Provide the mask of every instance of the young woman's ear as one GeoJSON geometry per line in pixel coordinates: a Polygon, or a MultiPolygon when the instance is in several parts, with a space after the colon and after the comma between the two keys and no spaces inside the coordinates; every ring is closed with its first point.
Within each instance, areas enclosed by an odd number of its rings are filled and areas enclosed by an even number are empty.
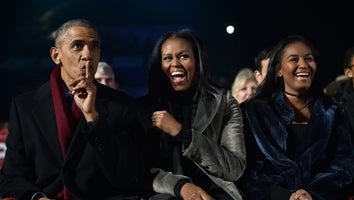
{"type": "Polygon", "coordinates": [[[278,77],[282,77],[282,72],[280,71],[278,71],[277,74],[278,77]]]}

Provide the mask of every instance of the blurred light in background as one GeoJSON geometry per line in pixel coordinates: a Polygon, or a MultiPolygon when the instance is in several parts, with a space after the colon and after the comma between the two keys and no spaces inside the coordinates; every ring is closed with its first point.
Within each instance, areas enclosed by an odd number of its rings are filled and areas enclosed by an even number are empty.
{"type": "Polygon", "coordinates": [[[228,25],[226,28],[226,32],[229,34],[233,34],[235,30],[234,26],[232,25],[228,25]]]}

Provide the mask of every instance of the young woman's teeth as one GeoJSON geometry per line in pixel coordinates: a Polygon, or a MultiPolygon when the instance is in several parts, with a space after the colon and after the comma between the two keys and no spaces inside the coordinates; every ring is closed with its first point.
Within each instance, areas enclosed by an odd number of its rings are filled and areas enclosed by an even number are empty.
{"type": "Polygon", "coordinates": [[[295,76],[300,77],[306,77],[310,76],[310,73],[306,72],[302,72],[300,73],[296,73],[295,76]]]}

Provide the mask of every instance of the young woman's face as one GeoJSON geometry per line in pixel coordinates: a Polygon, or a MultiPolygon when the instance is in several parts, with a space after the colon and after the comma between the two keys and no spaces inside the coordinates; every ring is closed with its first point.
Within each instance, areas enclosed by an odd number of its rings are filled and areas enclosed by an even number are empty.
{"type": "Polygon", "coordinates": [[[314,58],[313,53],[308,46],[301,42],[293,42],[295,43],[288,44],[283,51],[283,55],[280,62],[280,68],[277,74],[279,77],[283,77],[284,83],[284,88],[286,92],[292,93],[297,95],[305,93],[309,89],[311,85],[316,72],[317,67],[314,58]]]}
{"type": "Polygon", "coordinates": [[[161,48],[161,67],[170,82],[172,86],[175,91],[184,91],[190,88],[194,83],[196,66],[195,65],[195,58],[192,47],[186,40],[178,38],[171,38],[166,40],[163,44],[161,48]]]}

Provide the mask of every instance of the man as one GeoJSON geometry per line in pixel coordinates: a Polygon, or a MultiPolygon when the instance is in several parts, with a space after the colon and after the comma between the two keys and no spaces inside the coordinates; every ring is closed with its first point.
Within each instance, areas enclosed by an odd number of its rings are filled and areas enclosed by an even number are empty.
{"type": "Polygon", "coordinates": [[[115,75],[113,70],[111,66],[106,62],[99,62],[98,65],[97,70],[95,74],[95,79],[102,84],[106,85],[114,89],[119,89],[119,87],[115,79],[115,75]]]}
{"type": "Polygon", "coordinates": [[[354,47],[353,47],[346,50],[343,61],[343,70],[344,74],[337,77],[336,80],[327,85],[324,89],[325,94],[329,95],[334,101],[346,109],[350,123],[352,127],[353,130],[354,128],[354,78],[353,80],[354,74],[354,47]]]}
{"type": "Polygon", "coordinates": [[[268,70],[268,66],[270,58],[272,54],[270,49],[269,48],[265,48],[254,58],[255,66],[254,75],[258,83],[258,85],[260,85],[266,76],[268,70]]]}
{"type": "Polygon", "coordinates": [[[137,178],[137,148],[134,140],[135,116],[132,105],[132,99],[124,93],[117,90],[112,90],[99,84],[93,79],[100,57],[100,38],[98,32],[90,22],[80,19],[75,19],[64,23],[56,32],[54,38],[55,46],[50,49],[50,55],[56,66],[50,74],[50,80],[35,90],[17,97],[13,101],[11,106],[6,155],[0,175],[0,194],[2,198],[29,199],[116,199],[128,199],[123,196],[134,195],[137,178]]]}
{"type": "MultiPolygon", "coordinates": [[[[343,61],[343,66],[344,76],[342,75],[338,76],[336,80],[329,84],[325,89],[325,93],[331,97],[334,101],[345,109],[347,113],[348,119],[351,125],[353,136],[354,138],[354,77],[354,46],[346,50],[343,61]]],[[[348,192],[348,199],[354,199],[354,180],[352,180],[350,185],[349,185],[347,190],[348,192]]]]}

